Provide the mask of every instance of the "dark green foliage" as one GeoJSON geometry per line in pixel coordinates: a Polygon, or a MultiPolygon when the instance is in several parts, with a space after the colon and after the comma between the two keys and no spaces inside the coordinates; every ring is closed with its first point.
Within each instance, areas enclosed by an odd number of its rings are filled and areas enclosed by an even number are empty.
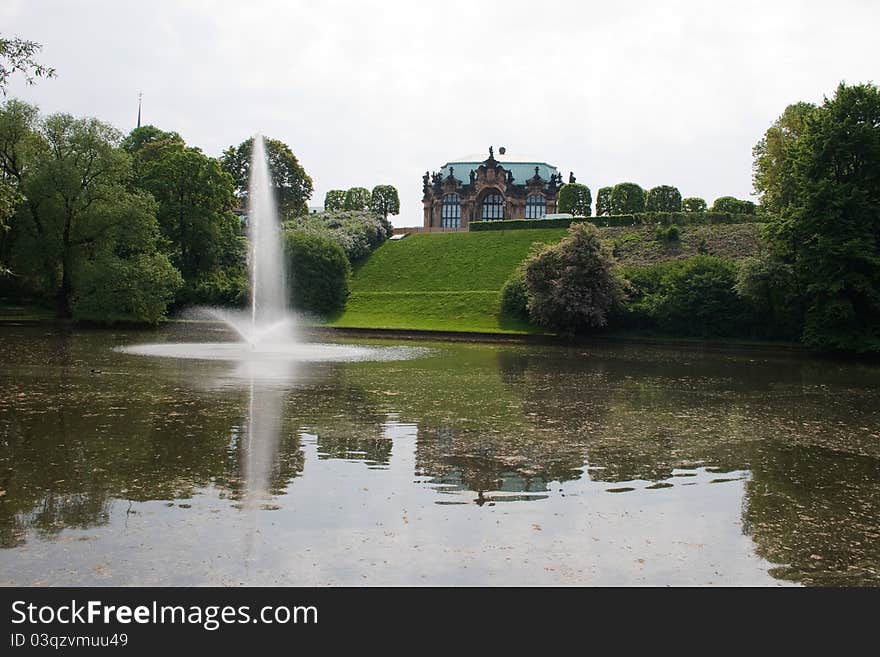
{"type": "Polygon", "coordinates": [[[672,186],[665,185],[655,187],[648,191],[645,204],[645,210],[649,212],[681,212],[682,208],[682,199],[679,190],[672,186]]]}
{"type": "MultiPolygon", "coordinates": [[[[268,138],[264,138],[268,163],[275,189],[275,196],[279,211],[285,217],[302,215],[308,212],[307,203],[313,193],[313,182],[304,169],[288,145],[278,140],[268,138]]],[[[250,163],[253,146],[253,138],[249,138],[237,146],[231,146],[223,152],[220,161],[224,170],[231,175],[235,183],[235,193],[241,200],[242,204],[246,205],[250,170],[250,163]]]]}
{"type": "Polygon", "coordinates": [[[361,187],[354,187],[346,191],[343,205],[343,209],[349,211],[364,211],[370,209],[371,194],[368,189],[361,187]]]}
{"type": "Polygon", "coordinates": [[[143,161],[150,161],[156,158],[156,150],[164,146],[175,145],[182,146],[186,145],[183,139],[177,132],[164,131],[152,125],[145,125],[131,131],[120,143],[120,147],[131,155],[136,155],[143,161]]]}
{"type": "Polygon", "coordinates": [[[803,323],[803,311],[798,293],[794,267],[777,256],[765,253],[742,260],[739,264],[735,288],[739,296],[751,306],[753,316],[760,319],[756,326],[760,335],[771,338],[796,340],[800,338],[800,334],[803,323]]]}
{"type": "Polygon", "coordinates": [[[534,323],[569,335],[606,326],[609,314],[622,298],[622,287],[614,272],[614,261],[608,249],[601,241],[596,227],[588,223],[579,223],[571,226],[566,237],[558,243],[533,253],[523,264],[528,298],[529,317],[534,323]]]}
{"type": "Polygon", "coordinates": [[[330,190],[325,194],[324,207],[324,212],[340,211],[344,209],[345,190],[337,190],[330,190]]]}
{"type": "Polygon", "coordinates": [[[400,211],[400,204],[398,192],[396,188],[390,185],[376,185],[371,192],[370,209],[376,214],[386,219],[389,214],[394,215],[398,215],[400,211]]]}
{"type": "MultiPolygon", "coordinates": [[[[588,221],[599,227],[623,227],[658,224],[665,225],[701,225],[755,223],[761,219],[755,215],[741,215],[724,213],[646,213],[591,217],[588,221]]],[[[474,232],[484,231],[515,230],[546,228],[565,228],[576,223],[585,221],[585,219],[576,217],[572,219],[565,218],[525,220],[509,220],[486,222],[473,222],[469,224],[469,231],[474,232]]]]}
{"type": "Polygon", "coordinates": [[[323,315],[337,310],[343,307],[349,294],[349,285],[351,273],[351,266],[342,248],[328,235],[300,230],[285,230],[284,235],[289,278],[290,299],[292,307],[299,310],[323,315]]]}
{"type": "Polygon", "coordinates": [[[631,214],[643,212],[645,209],[645,190],[635,183],[627,182],[616,184],[612,191],[610,199],[610,213],[614,215],[631,214]]]}
{"type": "Polygon", "coordinates": [[[589,187],[578,183],[570,183],[562,186],[558,194],[557,209],[558,213],[570,213],[577,217],[587,217],[591,215],[591,209],[592,199],[589,187]]]}
{"type": "Polygon", "coordinates": [[[512,273],[502,288],[501,293],[501,312],[503,316],[516,319],[524,320],[528,320],[529,316],[528,307],[528,291],[526,283],[524,269],[518,266],[512,273]]]}
{"type": "Polygon", "coordinates": [[[678,242],[680,235],[680,231],[677,225],[673,224],[668,226],[658,226],[656,233],[658,240],[666,242],[678,242]]]}
{"type": "Polygon", "coordinates": [[[709,337],[741,335],[748,309],[735,292],[736,266],[732,261],[705,255],[697,255],[685,260],[668,261],[625,272],[633,295],[627,309],[630,320],[645,327],[653,325],[665,332],[676,335],[709,337]]]}
{"type": "MultiPolygon", "coordinates": [[[[234,182],[217,161],[202,154],[200,150],[186,147],[180,142],[167,143],[164,147],[152,153],[153,159],[140,164],[137,185],[150,192],[157,201],[159,226],[168,244],[171,261],[182,274],[185,284],[178,299],[178,304],[217,303],[223,299],[240,298],[242,291],[239,283],[244,277],[245,259],[240,247],[240,222],[232,212],[234,182]],[[228,291],[218,288],[224,281],[232,286],[228,291]]],[[[143,151],[136,151],[135,158],[143,151]]]]}
{"type": "Polygon", "coordinates": [[[865,351],[880,351],[880,90],[872,84],[849,86],[840,84],[833,97],[803,117],[803,131],[786,154],[791,163],[790,176],[794,188],[789,205],[779,216],[770,218],[768,234],[778,255],[793,263],[806,310],[803,338],[806,343],[818,347],[865,351]]]}
{"type": "Polygon", "coordinates": [[[596,216],[607,216],[612,214],[611,209],[611,196],[613,191],[613,187],[602,187],[597,191],[596,208],[596,216]]]}
{"type": "Polygon", "coordinates": [[[755,204],[750,201],[737,199],[730,196],[724,196],[716,199],[710,211],[715,212],[737,214],[747,214],[751,215],[755,214],[755,204]]]}
{"type": "Polygon", "coordinates": [[[682,211],[689,213],[702,213],[707,211],[708,207],[706,202],[704,199],[697,197],[689,197],[682,200],[682,211]]]}

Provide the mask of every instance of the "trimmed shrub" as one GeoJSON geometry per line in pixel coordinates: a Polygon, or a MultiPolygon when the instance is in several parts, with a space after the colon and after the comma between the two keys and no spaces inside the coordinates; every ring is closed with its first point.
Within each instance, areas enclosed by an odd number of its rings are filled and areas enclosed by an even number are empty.
{"type": "Polygon", "coordinates": [[[371,194],[368,189],[360,187],[355,187],[346,191],[344,197],[343,210],[354,211],[368,210],[371,202],[371,194]]]}
{"type": "Polygon", "coordinates": [[[622,287],[614,272],[614,261],[607,247],[601,242],[598,230],[589,223],[579,223],[570,227],[568,234],[562,241],[532,254],[524,263],[525,281],[527,290],[529,316],[534,323],[571,335],[581,331],[601,328],[607,325],[609,314],[622,298],[622,287]]]}
{"type": "Polygon", "coordinates": [[[645,210],[651,212],[680,212],[682,209],[682,199],[679,191],[676,187],[665,185],[652,188],[647,195],[645,205],[645,210]]]}
{"type": "Polygon", "coordinates": [[[739,214],[755,215],[756,207],[752,201],[740,200],[730,196],[723,196],[714,201],[711,212],[719,212],[739,214]]]}
{"type": "Polygon", "coordinates": [[[568,213],[578,216],[587,217],[591,215],[591,209],[592,199],[589,187],[578,183],[569,183],[562,186],[558,194],[557,211],[561,213],[568,213]]]}
{"type": "Polygon", "coordinates": [[[708,207],[706,202],[704,199],[697,197],[689,197],[682,200],[681,205],[681,210],[687,213],[702,213],[707,211],[708,207]]]}
{"type": "Polygon", "coordinates": [[[603,187],[598,190],[596,202],[596,216],[607,216],[611,214],[611,196],[613,189],[612,187],[603,187]]]}
{"type": "Polygon", "coordinates": [[[610,199],[610,208],[611,214],[618,215],[640,213],[645,210],[646,191],[637,184],[629,182],[626,182],[615,185],[612,191],[610,199]]]}
{"type": "Polygon", "coordinates": [[[644,212],[645,213],[620,215],[548,219],[487,221],[474,221],[469,224],[469,231],[517,230],[541,228],[566,228],[574,224],[587,221],[599,227],[623,227],[658,224],[667,226],[674,224],[679,226],[692,225],[705,225],[755,223],[764,220],[757,215],[708,212],[704,213],[674,213],[644,212]]]}
{"type": "Polygon", "coordinates": [[[292,307],[299,310],[321,314],[330,313],[343,307],[349,294],[349,284],[351,273],[351,266],[341,246],[329,235],[301,230],[288,230],[284,232],[285,244],[285,252],[288,264],[290,299],[292,307]]]}

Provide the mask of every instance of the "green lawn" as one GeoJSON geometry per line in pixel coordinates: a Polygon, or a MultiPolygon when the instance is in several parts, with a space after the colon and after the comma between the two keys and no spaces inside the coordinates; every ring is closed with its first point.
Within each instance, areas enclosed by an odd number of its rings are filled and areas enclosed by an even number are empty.
{"type": "Polygon", "coordinates": [[[565,229],[531,230],[464,233],[414,234],[402,240],[386,242],[354,271],[350,297],[344,311],[328,324],[339,327],[518,333],[535,333],[539,330],[524,323],[500,318],[500,290],[512,271],[528,254],[533,242],[552,243],[564,237],[565,229]]]}
{"type": "MultiPolygon", "coordinates": [[[[526,323],[500,318],[500,290],[511,273],[527,256],[534,242],[555,243],[566,234],[566,228],[423,234],[413,234],[402,240],[386,242],[354,270],[351,288],[351,295],[343,312],[327,323],[339,327],[507,333],[539,333],[543,331],[526,323]]],[[[654,227],[600,228],[602,239],[614,253],[620,265],[639,267],[662,261],[706,253],[737,259],[753,254],[759,249],[758,228],[756,224],[681,227],[680,240],[669,242],[658,238],[654,227]]]]}

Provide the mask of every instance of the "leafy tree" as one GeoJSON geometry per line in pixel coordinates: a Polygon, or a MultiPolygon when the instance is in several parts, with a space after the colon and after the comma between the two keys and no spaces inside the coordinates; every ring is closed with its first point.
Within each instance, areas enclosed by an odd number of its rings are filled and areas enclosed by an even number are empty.
{"type": "Polygon", "coordinates": [[[38,43],[17,38],[8,39],[0,37],[0,89],[5,97],[7,90],[9,77],[16,72],[22,73],[25,77],[25,81],[30,85],[35,84],[36,78],[47,77],[45,78],[55,77],[55,69],[40,64],[34,60],[34,56],[43,46],[38,43]]]}
{"type": "Polygon", "coordinates": [[[737,199],[730,196],[723,196],[715,200],[711,209],[712,212],[721,212],[737,214],[755,214],[755,204],[750,201],[737,199]]]}
{"type": "Polygon", "coordinates": [[[611,214],[617,215],[622,214],[631,214],[643,212],[645,208],[645,190],[635,183],[627,182],[616,184],[612,191],[610,199],[610,206],[611,214]]]}
{"type": "Polygon", "coordinates": [[[590,223],[573,223],[563,241],[532,254],[524,263],[525,279],[528,295],[528,308],[530,317],[536,324],[571,334],[584,330],[600,328],[607,324],[609,311],[622,300],[622,287],[614,272],[614,261],[607,247],[601,242],[598,229],[590,223]]]}
{"type": "MultiPolygon", "coordinates": [[[[114,128],[95,119],[77,119],[67,114],[57,114],[44,119],[39,130],[42,147],[35,149],[23,169],[20,188],[27,201],[19,206],[16,218],[15,261],[43,293],[56,299],[59,316],[82,316],[83,299],[88,297],[88,281],[93,280],[96,263],[143,262],[147,274],[127,277],[129,294],[146,299],[151,287],[162,300],[179,285],[179,275],[158,250],[158,230],[155,217],[155,202],[147,194],[131,192],[127,186],[131,168],[131,157],[118,147],[120,135],[114,128]]],[[[162,304],[141,302],[127,304],[120,298],[119,309],[137,311],[131,318],[140,321],[156,322],[164,311],[154,312],[162,304]]]]}
{"type": "Polygon", "coordinates": [[[164,144],[159,150],[143,145],[136,155],[146,151],[153,159],[144,163],[138,185],[150,192],[158,203],[157,218],[163,235],[170,246],[171,263],[179,269],[186,284],[178,298],[179,303],[217,303],[233,300],[242,300],[246,295],[245,260],[239,221],[231,211],[234,203],[234,182],[215,159],[205,156],[198,148],[188,148],[180,141],[164,138],[151,144],[164,144]],[[233,287],[223,290],[223,283],[233,287]]]}
{"type": "Polygon", "coordinates": [[[339,211],[344,209],[345,194],[346,194],[345,190],[330,190],[325,194],[324,207],[324,212],[339,211]]]}
{"type": "Polygon", "coordinates": [[[21,190],[22,181],[35,152],[43,146],[37,131],[39,118],[38,109],[34,106],[13,99],[0,106],[0,275],[9,271],[4,263],[8,262],[9,239],[13,232],[14,220],[17,208],[25,200],[21,190]]]}
{"type": "MultiPolygon", "coordinates": [[[[288,145],[278,140],[264,138],[268,162],[275,189],[275,196],[279,210],[284,216],[297,216],[308,213],[307,203],[313,193],[313,183],[288,145]]],[[[251,155],[253,148],[253,137],[236,146],[231,146],[225,150],[220,159],[222,168],[230,174],[235,182],[235,193],[246,205],[249,180],[251,155]]]]}
{"type": "Polygon", "coordinates": [[[707,203],[704,199],[697,197],[689,197],[682,200],[681,205],[683,211],[688,212],[699,213],[706,212],[708,209],[707,203]]]}
{"type": "Polygon", "coordinates": [[[611,214],[611,196],[613,191],[613,187],[602,187],[597,191],[596,208],[596,216],[607,216],[611,214]]]}
{"type": "Polygon", "coordinates": [[[591,208],[592,200],[590,188],[585,185],[577,183],[569,183],[562,186],[559,192],[557,204],[557,208],[560,213],[569,213],[579,217],[586,217],[591,216],[591,208]]]}
{"type": "Polygon", "coordinates": [[[341,247],[328,235],[298,230],[287,230],[284,234],[290,284],[291,304],[295,309],[322,314],[333,312],[343,307],[349,294],[349,282],[352,268],[341,247]]]}
{"type": "Polygon", "coordinates": [[[368,210],[370,206],[371,196],[370,191],[365,188],[359,187],[355,187],[348,190],[345,194],[343,209],[350,211],[368,210]]]}
{"type": "Polygon", "coordinates": [[[804,341],[814,346],[880,352],[880,90],[872,84],[849,86],[840,83],[832,99],[826,98],[820,108],[805,115],[803,130],[793,147],[791,175],[794,182],[792,201],[780,217],[771,218],[768,231],[780,254],[794,263],[806,305],[804,341]]]}
{"type": "Polygon", "coordinates": [[[664,185],[655,187],[648,191],[645,204],[645,211],[668,212],[680,212],[682,207],[682,199],[679,190],[673,186],[664,185]]]}
{"type": "Polygon", "coordinates": [[[394,186],[388,185],[377,185],[372,189],[370,204],[370,209],[378,215],[387,220],[388,215],[398,215],[400,211],[400,204],[398,191],[394,186]]]}
{"type": "Polygon", "coordinates": [[[124,150],[138,159],[145,162],[156,159],[163,148],[186,146],[183,138],[176,132],[168,132],[151,125],[146,125],[134,129],[122,139],[120,146],[124,150]]]}
{"type": "Polygon", "coordinates": [[[817,109],[813,103],[801,102],[788,106],[783,113],[773,124],[753,149],[753,181],[755,192],[759,195],[761,206],[771,213],[779,213],[789,208],[795,200],[796,186],[793,168],[796,143],[805,130],[805,119],[817,109]]]}

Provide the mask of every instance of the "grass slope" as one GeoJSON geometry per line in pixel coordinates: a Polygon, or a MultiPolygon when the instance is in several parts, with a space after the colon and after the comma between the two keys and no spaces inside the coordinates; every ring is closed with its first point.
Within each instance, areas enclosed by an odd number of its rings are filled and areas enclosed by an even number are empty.
{"type": "Polygon", "coordinates": [[[402,240],[386,242],[354,271],[350,297],[343,313],[329,323],[335,327],[385,328],[520,333],[533,333],[539,331],[525,323],[502,319],[499,315],[500,303],[499,292],[512,271],[528,254],[534,242],[555,243],[565,235],[565,229],[470,233],[414,234],[402,240]]]}
{"type": "MultiPolygon", "coordinates": [[[[534,242],[555,243],[565,235],[566,229],[547,229],[426,234],[413,234],[403,240],[386,242],[354,270],[351,295],[343,312],[329,321],[329,325],[338,327],[510,333],[538,333],[542,331],[526,323],[500,318],[500,290],[512,272],[527,256],[534,242]]],[[[737,259],[755,253],[759,247],[756,224],[682,227],[679,241],[672,243],[657,239],[653,227],[619,228],[599,228],[603,239],[613,251],[622,266],[643,266],[657,261],[688,257],[700,252],[737,259]]]]}

